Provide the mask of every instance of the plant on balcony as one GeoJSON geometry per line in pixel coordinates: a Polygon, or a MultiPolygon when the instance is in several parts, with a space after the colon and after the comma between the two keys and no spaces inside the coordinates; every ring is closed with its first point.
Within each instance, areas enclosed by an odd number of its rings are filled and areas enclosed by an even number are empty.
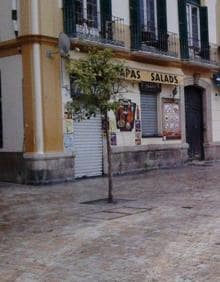
{"type": "Polygon", "coordinates": [[[88,119],[95,116],[100,113],[103,119],[103,128],[106,134],[107,148],[108,172],[108,201],[109,203],[113,202],[113,193],[112,172],[111,149],[109,133],[109,122],[108,111],[115,111],[118,106],[118,97],[122,87],[122,81],[120,78],[123,64],[115,61],[113,63],[113,55],[111,50],[109,49],[102,50],[92,49],[85,58],[76,60],[70,60],[67,67],[71,78],[72,98],[71,105],[75,118],[79,120],[84,119],[88,119]]]}

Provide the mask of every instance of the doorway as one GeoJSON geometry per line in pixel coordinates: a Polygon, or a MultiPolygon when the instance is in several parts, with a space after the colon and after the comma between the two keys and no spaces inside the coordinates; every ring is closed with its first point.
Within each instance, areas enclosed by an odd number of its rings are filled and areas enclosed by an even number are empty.
{"type": "Polygon", "coordinates": [[[190,159],[193,160],[203,160],[204,158],[204,149],[203,144],[204,140],[203,123],[203,91],[201,88],[193,86],[189,86],[185,87],[185,100],[186,122],[186,141],[189,145],[188,154],[190,159]]]}

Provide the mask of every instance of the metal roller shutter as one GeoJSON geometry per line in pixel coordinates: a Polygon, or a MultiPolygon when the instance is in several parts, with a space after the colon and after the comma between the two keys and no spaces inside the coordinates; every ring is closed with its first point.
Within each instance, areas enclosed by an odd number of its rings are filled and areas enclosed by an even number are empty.
{"type": "Polygon", "coordinates": [[[74,141],[75,163],[75,177],[77,178],[84,177],[88,177],[102,175],[103,169],[102,157],[103,151],[102,131],[101,118],[100,116],[96,116],[96,117],[78,122],[74,122],[74,141]]]}
{"type": "Polygon", "coordinates": [[[157,110],[157,95],[153,93],[143,93],[145,94],[141,94],[141,110],[142,130],[142,136],[145,137],[150,136],[154,136],[158,135],[158,131],[157,110]]]}

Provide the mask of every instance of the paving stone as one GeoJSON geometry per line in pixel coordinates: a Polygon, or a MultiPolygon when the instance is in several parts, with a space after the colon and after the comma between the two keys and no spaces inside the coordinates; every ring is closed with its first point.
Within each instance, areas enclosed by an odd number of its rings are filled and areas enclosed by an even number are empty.
{"type": "Polygon", "coordinates": [[[86,216],[92,218],[96,219],[100,219],[109,220],[118,218],[128,215],[124,213],[122,213],[105,211],[101,211],[101,212],[90,214],[86,216]]]}
{"type": "Polygon", "coordinates": [[[121,214],[130,215],[138,213],[146,212],[150,210],[151,210],[151,208],[147,209],[148,208],[143,208],[127,207],[120,207],[122,208],[117,208],[110,210],[108,210],[108,212],[121,213],[121,214]]]}
{"type": "Polygon", "coordinates": [[[88,179],[69,183],[38,187],[0,183],[0,282],[29,281],[57,282],[61,281],[80,282],[164,282],[220,282],[220,174],[220,163],[212,163],[212,166],[198,164],[180,169],[158,170],[136,175],[127,175],[114,178],[114,192],[115,203],[110,205],[105,201],[95,201],[99,199],[105,199],[107,192],[107,178],[88,179]],[[83,202],[92,202],[92,204],[80,204],[83,202]]]}

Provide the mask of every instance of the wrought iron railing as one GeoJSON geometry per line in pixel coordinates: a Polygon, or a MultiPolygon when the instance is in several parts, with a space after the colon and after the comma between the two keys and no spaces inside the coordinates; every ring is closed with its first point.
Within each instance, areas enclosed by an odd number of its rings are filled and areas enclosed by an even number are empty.
{"type": "Polygon", "coordinates": [[[204,42],[200,40],[193,38],[189,37],[186,39],[180,39],[180,43],[181,55],[182,59],[186,59],[205,63],[214,64],[216,65],[219,64],[218,51],[218,46],[215,44],[207,42],[204,42]]]}
{"type": "Polygon", "coordinates": [[[119,17],[111,16],[106,16],[97,12],[89,13],[86,9],[83,14],[81,10],[80,12],[76,12],[75,17],[75,32],[74,36],[78,38],[102,43],[115,45],[120,46],[125,46],[125,30],[124,19],[119,17]]]}
{"type": "Polygon", "coordinates": [[[150,29],[146,26],[144,26],[141,31],[141,37],[140,35],[141,44],[140,49],[144,51],[150,52],[157,53],[173,57],[178,57],[179,55],[179,47],[178,38],[177,34],[170,32],[165,32],[161,33],[156,29],[152,29],[152,26],[150,29]]]}

